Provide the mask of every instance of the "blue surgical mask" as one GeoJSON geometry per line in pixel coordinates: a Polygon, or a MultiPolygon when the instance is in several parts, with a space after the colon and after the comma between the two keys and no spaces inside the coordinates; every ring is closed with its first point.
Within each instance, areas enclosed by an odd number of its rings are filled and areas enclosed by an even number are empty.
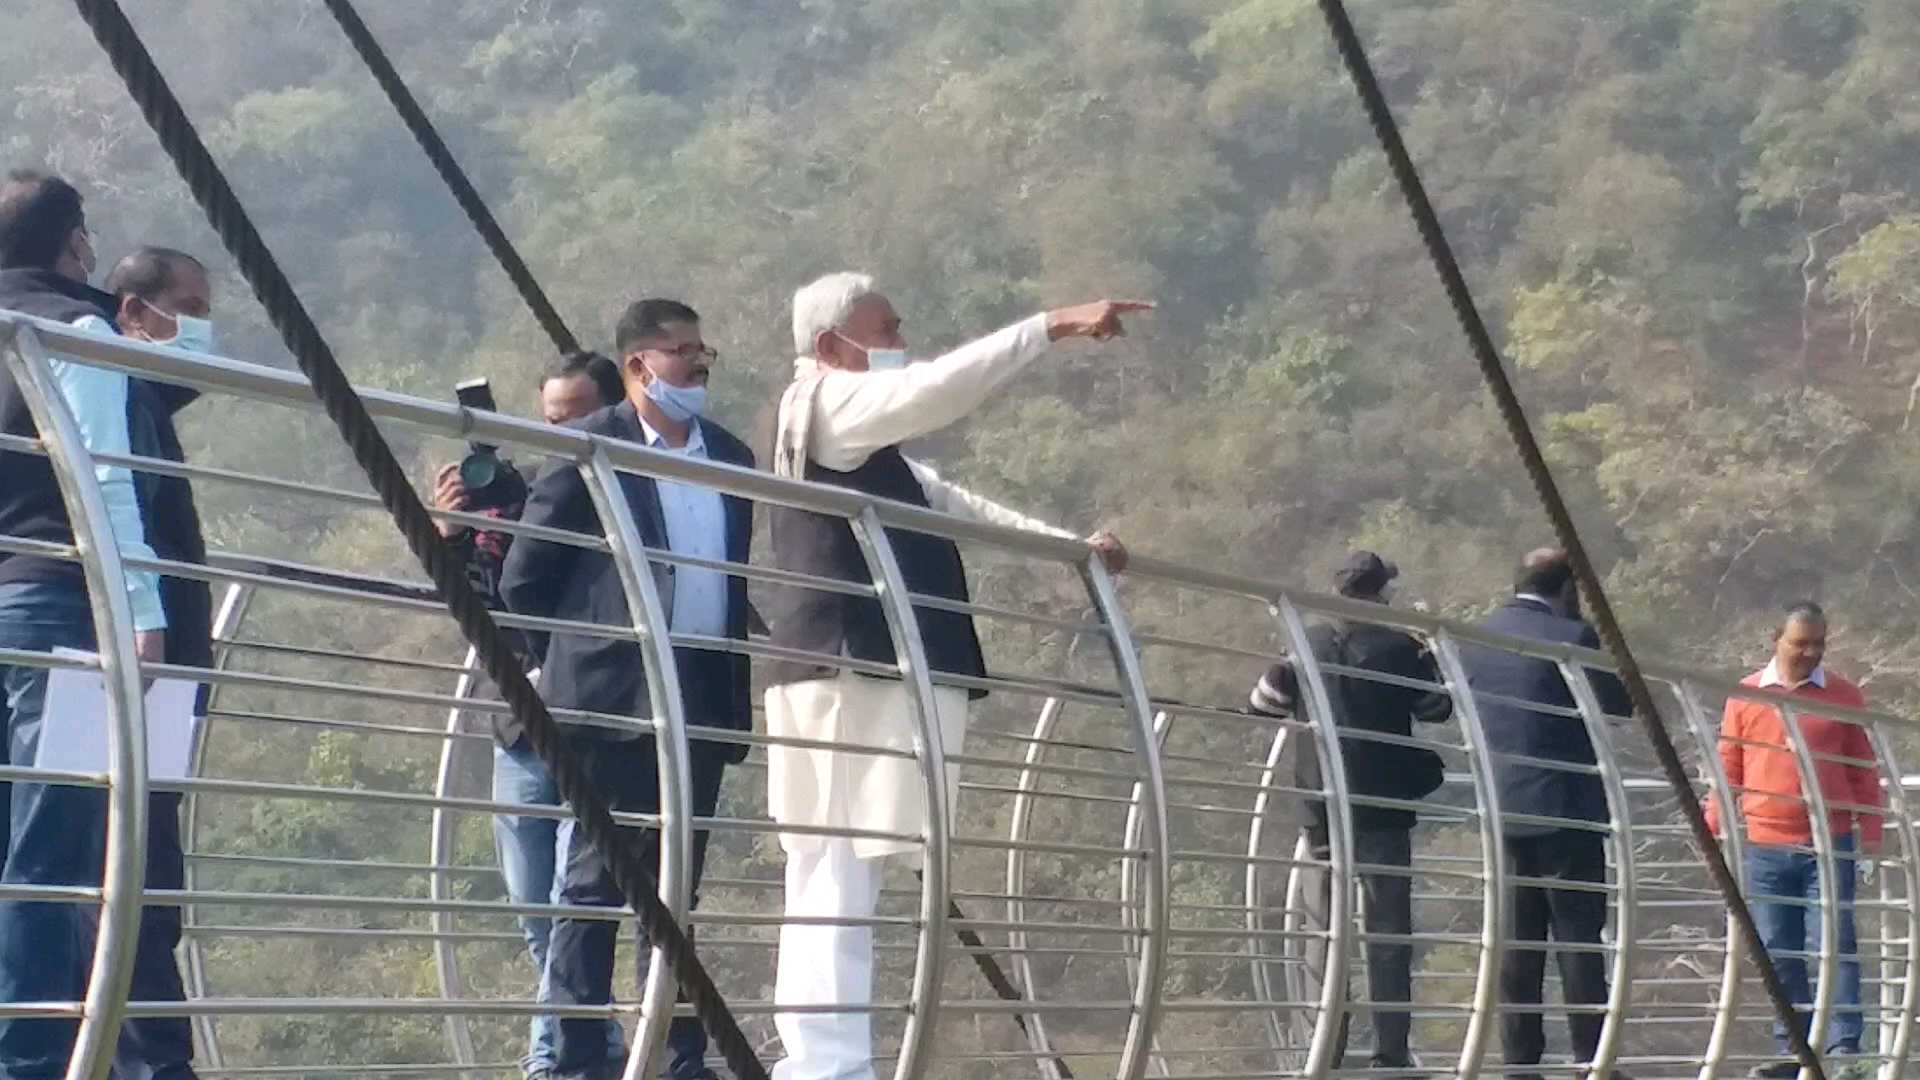
{"type": "Polygon", "coordinates": [[[869,371],[897,370],[906,366],[908,361],[905,349],[871,348],[862,346],[837,331],[833,332],[846,343],[862,350],[866,357],[869,371]]]}
{"type": "Polygon", "coordinates": [[[214,354],[215,344],[214,324],[211,320],[183,315],[175,316],[177,329],[175,337],[167,344],[186,351],[204,355],[214,354]]]}
{"type": "Polygon", "coordinates": [[[176,332],[172,338],[154,343],[173,347],[192,353],[211,355],[214,351],[214,325],[211,320],[188,315],[171,313],[143,300],[150,309],[174,321],[176,332]]]}
{"type": "Polygon", "coordinates": [[[670,420],[682,424],[704,414],[707,403],[708,392],[705,384],[683,387],[671,385],[655,373],[646,386],[646,394],[670,420]]]}
{"type": "Polygon", "coordinates": [[[869,371],[897,370],[906,366],[908,361],[906,351],[902,349],[890,349],[870,348],[866,352],[869,371]]]}

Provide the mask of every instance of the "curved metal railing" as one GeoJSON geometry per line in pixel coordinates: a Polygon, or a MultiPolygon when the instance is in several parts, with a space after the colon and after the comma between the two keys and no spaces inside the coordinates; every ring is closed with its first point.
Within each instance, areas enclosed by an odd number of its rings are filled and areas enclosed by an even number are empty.
{"type": "MultiPolygon", "coordinates": [[[[608,531],[589,537],[460,514],[455,520],[613,554],[622,566],[631,626],[501,616],[509,627],[629,639],[641,644],[658,720],[562,713],[576,722],[638,727],[657,736],[663,810],[621,820],[662,831],[662,891],[751,1033],[776,1057],[771,985],[782,892],[776,827],[765,812],[764,749],[779,739],[700,726],[672,694],[671,645],[794,658],[771,644],[670,635],[645,566],[689,561],[642,545],[617,477],[630,472],[706,484],[765,505],[801,506],[853,522],[878,588],[728,564],[747,581],[879,596],[900,646],[901,666],[869,673],[908,681],[917,738],[911,751],[842,746],[845,752],[915,758],[927,793],[930,827],[887,878],[874,933],[877,1058],[899,1078],[1002,1075],[1214,1078],[1358,1072],[1377,1003],[1367,1001],[1359,877],[1397,871],[1355,860],[1352,804],[1416,809],[1413,847],[1414,1048],[1424,1071],[1462,1076],[1621,1069],[1639,1078],[1734,1075],[1771,1056],[1770,1016],[1656,766],[1622,718],[1605,715],[1586,678],[1609,661],[1578,647],[1512,640],[1431,617],[1142,558],[1118,584],[1082,546],[401,395],[366,393],[375,417],[430,456],[469,436],[582,473],[608,531]],[[1600,1046],[1591,1065],[1568,1062],[1557,1003],[1548,1005],[1549,1061],[1501,1065],[1502,963],[1514,950],[1508,829],[1527,824],[1596,831],[1606,846],[1606,880],[1571,887],[1604,893],[1612,916],[1602,942],[1549,947],[1602,953],[1611,990],[1599,1004],[1600,1046]],[[1450,696],[1454,719],[1400,740],[1441,754],[1448,780],[1418,804],[1348,793],[1342,759],[1370,742],[1327,729],[1328,676],[1397,681],[1313,657],[1306,636],[1314,619],[1378,622],[1417,635],[1437,659],[1437,682],[1396,681],[1450,696]],[[1543,721],[1583,725],[1597,764],[1534,763],[1600,780],[1608,822],[1539,821],[1506,810],[1462,649],[1500,649],[1557,664],[1573,693],[1573,707],[1534,706],[1543,721]],[[946,534],[967,548],[994,675],[972,681],[925,670],[909,599],[894,563],[888,529],[946,534]],[[711,819],[693,816],[683,770],[691,738],[747,743],[711,819]],[[1245,710],[1247,687],[1279,655],[1296,657],[1306,706],[1298,717],[1245,710]],[[985,689],[964,745],[943,745],[931,719],[933,686],[985,689]],[[954,930],[977,932],[1025,996],[1015,1004],[987,995],[954,930]],[[1315,797],[1330,806],[1326,855],[1304,843],[1300,812],[1315,797]],[[688,864],[696,828],[711,837],[700,907],[693,907],[688,864]],[[1316,754],[1328,791],[1299,789],[1289,765],[1299,753],[1316,754]]],[[[0,651],[4,665],[97,667],[108,676],[111,753],[100,772],[51,774],[11,762],[6,780],[105,787],[111,793],[107,875],[98,889],[0,884],[0,900],[84,904],[101,913],[90,988],[84,1001],[0,1004],[0,1017],[79,1016],[71,1078],[104,1076],[119,1023],[129,1016],[192,1016],[205,1075],[508,1075],[518,1070],[530,1016],[612,1016],[632,1026],[629,1078],[656,1060],[673,1000],[667,973],[652,964],[635,1003],[561,1009],[537,1003],[516,919],[622,914],[506,899],[487,834],[494,814],[563,815],[491,798],[488,717],[502,711],[425,585],[392,575],[407,562],[372,498],[359,491],[299,377],[277,369],[173,352],[0,314],[3,359],[32,400],[43,437],[4,445],[53,460],[80,536],[69,549],[0,536],[0,548],[79,560],[92,587],[98,658],[0,651]],[[248,416],[309,453],[298,474],[270,473],[216,436],[208,460],[189,465],[89,455],[52,386],[53,357],[201,388],[239,426],[248,416]],[[186,777],[150,783],[185,795],[186,888],[141,887],[148,811],[141,675],[187,677],[211,686],[186,777]],[[189,477],[222,533],[207,566],[119,558],[104,518],[93,466],[106,462],[189,477]],[[212,670],[136,664],[122,578],[126,565],[211,581],[221,595],[212,670]],[[183,907],[186,1002],[127,1000],[139,902],[183,907]]],[[[1917,725],[1908,718],[1821,708],[1819,722],[1866,730],[1887,798],[1887,843],[1856,903],[1867,1064],[1891,1080],[1905,1071],[1916,1006],[1916,839],[1896,761],[1917,725]]],[[[1713,676],[1655,666],[1650,672],[1699,782],[1738,818],[1741,791],[1719,767],[1720,706],[1753,692],[1713,676]]],[[[1799,901],[1812,926],[1815,1030],[1840,1013],[1841,906],[1799,901]]],[[[1812,777],[1833,758],[1809,746],[1799,708],[1783,707],[1810,818],[1837,810],[1812,777]]],[[[1814,829],[1811,856],[1829,897],[1851,868],[1830,835],[1814,829]]],[[[1726,839],[1736,867],[1747,847],[1737,826],[1726,839]]]]}

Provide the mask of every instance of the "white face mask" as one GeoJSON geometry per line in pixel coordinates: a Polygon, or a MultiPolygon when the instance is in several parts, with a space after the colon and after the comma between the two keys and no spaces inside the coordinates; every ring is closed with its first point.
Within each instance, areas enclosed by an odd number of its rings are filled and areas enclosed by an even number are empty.
{"type": "Polygon", "coordinates": [[[902,349],[864,347],[836,331],[834,332],[843,341],[863,351],[866,357],[869,371],[897,370],[906,366],[908,362],[906,350],[902,349]]]}
{"type": "Polygon", "coordinates": [[[211,320],[182,314],[169,313],[143,300],[149,309],[174,321],[176,327],[174,337],[164,340],[157,340],[153,343],[169,346],[197,354],[210,355],[214,352],[214,325],[211,320]]]}
{"type": "Polygon", "coordinates": [[[867,350],[868,371],[883,371],[904,368],[908,362],[906,350],[902,349],[881,349],[876,348],[867,350]]]}

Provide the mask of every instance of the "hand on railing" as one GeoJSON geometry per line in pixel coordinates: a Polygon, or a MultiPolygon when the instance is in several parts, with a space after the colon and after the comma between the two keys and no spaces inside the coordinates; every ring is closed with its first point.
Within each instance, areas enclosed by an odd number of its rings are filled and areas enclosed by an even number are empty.
{"type": "Polygon", "coordinates": [[[1124,572],[1128,564],[1129,554],[1123,543],[1111,532],[1101,529],[1087,538],[1087,543],[1101,559],[1102,563],[1110,573],[1117,574],[1124,572]]]}
{"type": "Polygon", "coordinates": [[[160,630],[137,631],[134,636],[135,640],[137,658],[144,663],[163,663],[165,655],[165,632],[160,630]]]}

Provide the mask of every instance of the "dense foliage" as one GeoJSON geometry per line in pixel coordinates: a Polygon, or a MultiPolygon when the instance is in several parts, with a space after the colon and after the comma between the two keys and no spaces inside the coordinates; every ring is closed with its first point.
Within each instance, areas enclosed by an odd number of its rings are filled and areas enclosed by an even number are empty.
{"type": "MultiPolygon", "coordinates": [[[[1063,524],[1112,527],[1152,554],[1316,586],[1350,544],[1386,552],[1407,570],[1403,593],[1457,616],[1483,611],[1545,530],[1309,0],[413,0],[368,6],[368,16],[577,330],[604,344],[620,306],[643,293],[682,296],[705,313],[721,417],[748,429],[788,371],[790,290],[821,271],[862,267],[881,276],[923,349],[954,343],[1050,304],[1104,295],[1147,295],[1161,305],[1125,342],[1058,352],[930,453],[972,486],[1063,524]]],[[[1916,405],[1920,400],[1920,94],[1912,78],[1920,11],[1910,0],[1366,0],[1356,12],[1430,186],[1636,642],[1647,655],[1732,671],[1758,665],[1774,611],[1810,595],[1836,613],[1835,662],[1886,707],[1920,701],[1916,405]]],[[[527,408],[544,341],[323,11],[278,0],[143,0],[127,5],[334,344],[359,382],[439,395],[467,374],[490,374],[509,407],[527,408]]],[[[227,263],[70,8],[59,0],[16,0],[0,43],[0,82],[13,100],[0,160],[53,167],[85,185],[106,259],[141,241],[170,242],[227,263]]],[[[405,565],[379,521],[228,492],[203,495],[215,543],[380,569],[405,565]]],[[[266,411],[189,415],[198,459],[356,487],[328,431],[266,411]]],[[[221,820],[230,841],[419,862],[336,807],[258,802],[221,820]]],[[[293,772],[306,781],[423,790],[432,770],[416,740],[403,755],[332,735],[303,739],[293,772]]],[[[229,354],[283,355],[236,276],[223,271],[218,315],[229,354]]],[[[320,1039],[258,1021],[260,1060],[314,1060],[320,1039]]],[[[1142,601],[1161,625],[1266,643],[1270,632],[1227,628],[1142,601]]],[[[332,1019],[333,1054],[407,1060],[406,1032],[379,1051],[332,1019]]],[[[285,614],[277,636],[352,636],[316,616],[285,614]]],[[[424,993],[431,970],[411,951],[384,987],[424,993]]],[[[361,637],[443,659],[451,645],[379,631],[361,637]]],[[[989,595],[1031,591],[1019,572],[986,567],[989,595]]],[[[484,822],[474,821],[468,854],[484,862],[484,822]]],[[[293,969],[251,973],[264,994],[293,969]]],[[[236,776],[262,763],[233,749],[236,776]]]]}

